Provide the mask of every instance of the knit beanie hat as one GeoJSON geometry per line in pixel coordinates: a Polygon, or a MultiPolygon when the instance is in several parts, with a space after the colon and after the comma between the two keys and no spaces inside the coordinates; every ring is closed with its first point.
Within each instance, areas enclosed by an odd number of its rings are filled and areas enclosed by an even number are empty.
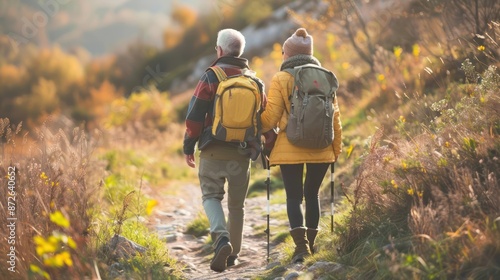
{"type": "Polygon", "coordinates": [[[284,53],[286,53],[289,57],[301,54],[306,55],[313,55],[313,38],[307,32],[305,28],[298,28],[295,33],[284,42],[283,47],[284,53]]]}

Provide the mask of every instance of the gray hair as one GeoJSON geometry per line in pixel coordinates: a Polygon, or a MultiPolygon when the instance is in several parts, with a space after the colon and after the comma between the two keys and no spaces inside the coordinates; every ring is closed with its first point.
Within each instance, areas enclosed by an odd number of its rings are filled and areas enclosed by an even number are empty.
{"type": "Polygon", "coordinates": [[[245,39],[243,35],[239,31],[232,29],[223,29],[218,32],[217,42],[217,46],[222,48],[224,54],[237,57],[241,56],[245,47],[245,39]]]}

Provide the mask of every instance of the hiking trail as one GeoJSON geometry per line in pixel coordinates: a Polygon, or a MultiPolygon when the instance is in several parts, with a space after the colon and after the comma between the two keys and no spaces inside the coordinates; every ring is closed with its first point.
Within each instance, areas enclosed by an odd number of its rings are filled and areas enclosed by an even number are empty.
{"type": "MultiPolygon", "coordinates": [[[[206,242],[208,235],[199,238],[185,233],[187,225],[196,218],[199,212],[203,210],[201,196],[201,191],[198,185],[192,184],[178,186],[174,194],[164,194],[162,187],[153,187],[148,193],[152,198],[156,199],[159,203],[150,219],[149,227],[156,230],[161,238],[165,240],[170,255],[183,265],[185,265],[183,272],[186,279],[194,280],[209,279],[250,279],[263,273],[268,265],[267,260],[267,240],[264,231],[267,221],[267,205],[266,196],[247,198],[245,206],[245,222],[243,232],[243,242],[238,265],[230,267],[221,273],[210,270],[210,261],[213,255],[213,248],[206,242]]],[[[286,224],[288,222],[270,218],[271,238],[273,233],[273,227],[286,224]]],[[[285,209],[285,205],[275,205],[271,204],[270,209],[271,214],[285,209]]],[[[278,253],[271,245],[270,260],[277,259],[278,253]]],[[[222,202],[226,213],[227,194],[222,202]]]]}

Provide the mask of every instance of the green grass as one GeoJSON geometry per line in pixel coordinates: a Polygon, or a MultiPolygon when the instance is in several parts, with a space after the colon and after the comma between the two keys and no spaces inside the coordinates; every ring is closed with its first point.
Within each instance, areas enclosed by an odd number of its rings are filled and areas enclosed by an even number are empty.
{"type": "Polygon", "coordinates": [[[189,179],[191,175],[186,167],[173,160],[165,160],[172,156],[166,155],[167,151],[136,149],[133,149],[112,149],[108,150],[99,157],[107,162],[106,169],[114,176],[121,176],[128,180],[136,180],[140,179],[145,180],[154,185],[160,185],[172,180],[182,180],[189,179]]]}
{"type": "MultiPolygon", "coordinates": [[[[253,182],[249,187],[248,194],[247,196],[251,198],[252,197],[266,195],[267,191],[267,184],[266,182],[267,178],[267,174],[258,174],[253,177],[253,182]]],[[[282,180],[282,179],[275,176],[271,176],[270,181],[270,189],[271,195],[273,195],[278,191],[283,189],[284,187],[282,180]]]]}
{"type": "Polygon", "coordinates": [[[122,260],[119,262],[124,269],[123,277],[135,279],[166,279],[164,280],[180,279],[182,267],[173,258],[169,257],[168,251],[165,243],[160,239],[156,233],[150,232],[146,226],[142,223],[134,221],[127,221],[122,228],[122,235],[127,238],[146,248],[146,252],[144,254],[135,256],[133,258],[126,260],[122,260]]]}
{"type": "MultiPolygon", "coordinates": [[[[271,194],[270,199],[270,203],[273,204],[286,204],[286,193],[284,189],[284,188],[280,189],[279,189],[272,193],[271,194]]],[[[273,213],[274,216],[277,213],[273,213]]]]}
{"type": "MultiPolygon", "coordinates": [[[[94,234],[91,242],[97,250],[109,241],[114,234],[119,234],[147,248],[146,253],[129,259],[120,261],[120,266],[122,270],[121,276],[130,279],[182,279],[182,269],[176,261],[170,257],[165,242],[161,240],[154,230],[150,230],[140,221],[140,217],[147,217],[147,204],[151,198],[146,195],[146,191],[159,185],[165,185],[170,186],[163,192],[175,192],[174,188],[169,187],[173,184],[187,180],[192,180],[192,175],[184,165],[178,164],[182,159],[178,156],[166,155],[170,152],[169,147],[164,147],[165,141],[169,142],[173,141],[172,135],[166,136],[159,132],[150,130],[146,133],[155,139],[148,138],[149,145],[145,146],[140,142],[146,139],[138,138],[131,143],[116,143],[101,152],[97,157],[106,163],[106,176],[103,180],[102,198],[104,203],[100,212],[96,213],[93,230],[94,234]]],[[[109,256],[100,255],[100,260],[106,263],[109,256]]],[[[120,138],[119,133],[111,130],[110,134],[118,134],[115,138],[120,138]]]]}
{"type": "Polygon", "coordinates": [[[205,213],[201,211],[200,211],[194,219],[190,222],[189,223],[186,228],[186,234],[190,234],[195,236],[198,237],[204,236],[208,234],[210,226],[209,221],[205,213]]]}

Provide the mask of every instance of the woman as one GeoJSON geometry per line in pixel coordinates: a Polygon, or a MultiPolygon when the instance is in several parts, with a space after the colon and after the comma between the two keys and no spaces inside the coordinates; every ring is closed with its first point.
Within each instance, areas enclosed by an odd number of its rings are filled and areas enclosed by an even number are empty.
{"type": "Polygon", "coordinates": [[[304,28],[300,28],[283,43],[283,62],[279,72],[273,76],[268,94],[267,106],[262,116],[263,131],[268,131],[279,127],[279,132],[273,149],[270,155],[270,166],[279,165],[285,186],[287,202],[287,213],[290,225],[290,233],[296,246],[293,256],[292,263],[302,262],[305,256],[310,255],[313,248],[314,241],[318,232],[320,213],[319,198],[318,193],[323,179],[331,163],[336,161],[341,151],[341,144],[342,131],[337,98],[333,98],[334,114],[333,121],[334,139],[332,144],[322,149],[314,149],[304,148],[292,145],[287,138],[286,131],[290,109],[290,97],[294,83],[294,77],[283,70],[306,64],[314,64],[320,66],[320,62],[313,56],[313,39],[304,28]],[[305,224],[302,202],[305,197],[305,224]],[[303,182],[303,174],[304,164],[306,167],[305,182],[303,182]]]}

